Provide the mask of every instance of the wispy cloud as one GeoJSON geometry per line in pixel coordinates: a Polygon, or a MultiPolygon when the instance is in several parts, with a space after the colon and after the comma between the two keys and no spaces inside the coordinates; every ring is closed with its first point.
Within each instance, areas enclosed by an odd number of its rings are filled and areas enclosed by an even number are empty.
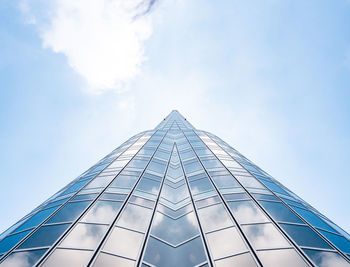
{"type": "Polygon", "coordinates": [[[143,14],[148,12],[154,1],[135,0],[59,0],[49,4],[44,4],[46,9],[45,18],[37,19],[44,12],[35,9],[34,4],[23,0],[20,6],[32,23],[36,23],[45,48],[51,49],[55,52],[64,54],[67,58],[69,65],[88,82],[88,91],[95,93],[99,93],[106,90],[113,90],[122,91],[127,90],[127,83],[140,72],[140,68],[145,59],[144,50],[144,41],[150,37],[152,30],[151,17],[143,14]]]}

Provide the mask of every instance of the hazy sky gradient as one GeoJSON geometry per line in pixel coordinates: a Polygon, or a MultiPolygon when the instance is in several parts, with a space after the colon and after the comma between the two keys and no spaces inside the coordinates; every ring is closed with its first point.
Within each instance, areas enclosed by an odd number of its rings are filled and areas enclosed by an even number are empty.
{"type": "Polygon", "coordinates": [[[275,1],[239,1],[167,0],[159,1],[149,15],[134,22],[129,22],[134,10],[127,7],[120,8],[120,0],[100,1],[68,1],[0,1],[0,165],[2,172],[0,182],[0,232],[22,217],[132,135],[144,130],[153,128],[173,109],[177,109],[196,127],[216,134],[346,230],[350,231],[348,162],[350,158],[350,1],[275,1]]]}

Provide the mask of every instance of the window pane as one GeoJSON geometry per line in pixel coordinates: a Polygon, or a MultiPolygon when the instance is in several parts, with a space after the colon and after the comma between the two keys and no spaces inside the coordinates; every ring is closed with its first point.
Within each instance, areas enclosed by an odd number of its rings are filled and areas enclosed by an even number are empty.
{"type": "Polygon", "coordinates": [[[120,228],[116,227],[111,234],[108,239],[103,248],[104,251],[108,251],[116,254],[132,258],[136,258],[138,254],[144,235],[133,231],[120,228]]]}
{"type": "Polygon", "coordinates": [[[198,237],[176,248],[174,248],[154,238],[150,237],[147,245],[144,260],[145,261],[156,266],[195,266],[206,261],[206,258],[203,246],[202,240],[198,237]]]}
{"type": "Polygon", "coordinates": [[[104,193],[101,197],[101,199],[110,200],[120,201],[124,201],[127,195],[123,194],[118,194],[108,193],[104,193]]]}
{"type": "Polygon", "coordinates": [[[103,225],[84,224],[78,223],[72,231],[68,234],[60,245],[60,246],[65,247],[82,248],[91,249],[95,249],[107,230],[108,227],[103,225]]]}
{"type": "Polygon", "coordinates": [[[170,243],[175,246],[180,243],[195,236],[195,235],[199,234],[196,218],[193,212],[190,213],[176,220],[174,220],[158,212],[157,212],[154,219],[151,233],[156,236],[165,241],[170,243]]]}
{"type": "Polygon", "coordinates": [[[157,208],[157,210],[175,219],[187,213],[192,210],[192,205],[187,205],[183,207],[178,209],[179,210],[174,210],[167,207],[163,205],[159,204],[157,208]]]}
{"type": "Polygon", "coordinates": [[[287,247],[291,245],[287,242],[287,241],[277,229],[271,224],[259,224],[255,225],[246,225],[241,227],[248,238],[253,247],[257,249],[287,247]]]}
{"type": "Polygon", "coordinates": [[[320,230],[319,230],[323,235],[335,245],[341,250],[346,253],[349,254],[350,254],[350,241],[349,241],[345,238],[341,236],[324,231],[320,230]]]}
{"type": "Polygon", "coordinates": [[[150,179],[144,178],[142,178],[137,187],[137,189],[156,195],[157,195],[159,190],[160,184],[161,183],[150,179]]]}
{"type": "Polygon", "coordinates": [[[96,178],[85,187],[84,189],[95,188],[106,187],[114,178],[114,176],[107,176],[105,177],[98,177],[96,178]]]}
{"type": "Polygon", "coordinates": [[[267,180],[263,180],[261,179],[262,182],[271,190],[275,192],[277,192],[281,194],[288,195],[289,195],[289,194],[277,185],[275,183],[266,181],[267,180]]]}
{"type": "Polygon", "coordinates": [[[130,188],[133,186],[138,178],[137,176],[123,175],[119,175],[116,179],[116,180],[112,182],[110,186],[113,187],[130,188]]]}
{"type": "Polygon", "coordinates": [[[236,193],[234,194],[225,194],[223,195],[226,201],[232,201],[239,200],[250,199],[250,197],[245,193],[236,193]]]}
{"type": "Polygon", "coordinates": [[[196,195],[196,194],[207,191],[212,190],[213,190],[213,187],[207,178],[205,178],[191,182],[190,183],[190,187],[192,194],[196,195]]]}
{"type": "Polygon", "coordinates": [[[74,221],[85,209],[91,202],[89,201],[85,201],[81,202],[74,202],[68,203],[52,217],[46,222],[46,224],[50,223],[67,222],[74,221]]]}
{"type": "Polygon", "coordinates": [[[215,261],[216,266],[219,267],[226,267],[235,266],[240,267],[238,266],[247,267],[253,267],[258,266],[254,260],[250,253],[245,253],[239,255],[227,258],[220,260],[215,261]]]}
{"type": "Polygon", "coordinates": [[[219,205],[215,205],[201,209],[198,210],[198,213],[202,227],[205,232],[230,226],[234,225],[233,224],[227,212],[224,208],[222,204],[217,204],[219,205]]]}
{"type": "Polygon", "coordinates": [[[253,201],[247,200],[249,201],[242,201],[228,202],[228,204],[236,219],[241,223],[250,223],[263,222],[267,222],[269,221],[266,217],[253,201]]]}
{"type": "Polygon", "coordinates": [[[259,202],[275,220],[282,222],[284,222],[303,223],[301,219],[300,219],[288,208],[282,203],[271,202],[265,201],[259,201],[259,202]]]}
{"type": "Polygon", "coordinates": [[[111,223],[114,219],[122,204],[122,202],[106,201],[100,200],[99,199],[82,219],[83,222],[100,223],[111,223]]]}
{"type": "Polygon", "coordinates": [[[11,249],[13,247],[32,230],[28,230],[17,234],[12,235],[7,237],[2,240],[1,239],[0,246],[0,254],[4,253],[11,249]]]}
{"type": "Polygon", "coordinates": [[[257,194],[253,194],[254,197],[258,200],[266,200],[277,201],[281,201],[278,198],[273,195],[257,194]]]}
{"type": "Polygon", "coordinates": [[[19,247],[19,249],[38,247],[51,246],[64,232],[67,228],[68,228],[69,224],[58,224],[60,225],[42,226],[35,232],[23,243],[19,247]]]}
{"type": "Polygon", "coordinates": [[[141,231],[146,231],[148,227],[148,223],[150,219],[152,212],[152,210],[138,206],[132,204],[128,204],[126,208],[123,212],[119,220],[118,221],[118,225],[128,228],[129,228],[141,231]]]}
{"type": "Polygon", "coordinates": [[[211,251],[214,258],[219,258],[237,253],[248,250],[245,245],[235,227],[231,227],[226,229],[211,233],[207,234],[207,238],[209,245],[211,251]]]}
{"type": "Polygon", "coordinates": [[[38,212],[25,222],[19,227],[13,232],[16,232],[33,227],[38,225],[41,223],[50,215],[56,210],[58,209],[58,207],[55,207],[51,208],[44,210],[38,212]]]}
{"type": "Polygon", "coordinates": [[[86,200],[90,200],[95,199],[95,197],[99,194],[83,194],[81,195],[76,195],[74,198],[73,197],[71,201],[77,201],[86,200]]]}
{"type": "Polygon", "coordinates": [[[46,260],[41,266],[46,267],[57,267],[68,266],[81,267],[85,267],[89,261],[93,253],[93,251],[76,250],[68,249],[61,249],[57,248],[46,260]]]}
{"type": "Polygon", "coordinates": [[[324,248],[331,249],[331,247],[317,234],[310,228],[307,226],[294,225],[284,224],[280,224],[282,227],[288,234],[298,245],[302,246],[306,246],[320,248],[324,248]]]}
{"type": "Polygon", "coordinates": [[[154,201],[139,197],[133,196],[132,196],[129,201],[133,203],[148,207],[153,208],[155,202],[154,201]]]}
{"type": "Polygon", "coordinates": [[[237,174],[236,178],[244,187],[257,188],[264,188],[254,177],[250,176],[249,177],[243,176],[238,176],[237,174]]]}
{"type": "Polygon", "coordinates": [[[199,208],[209,205],[221,202],[218,196],[214,196],[212,197],[201,200],[197,201],[196,200],[196,204],[198,208],[199,208]]]}
{"type": "Polygon", "coordinates": [[[313,226],[322,228],[330,231],[334,232],[336,231],[332,228],[320,218],[310,211],[295,207],[291,207],[308,222],[313,226]]]}
{"type": "Polygon", "coordinates": [[[344,260],[342,256],[341,257],[338,253],[332,252],[322,251],[307,249],[303,249],[303,250],[311,259],[317,266],[324,267],[331,267],[338,266],[340,267],[344,266],[349,266],[349,263],[344,260]]]}
{"type": "Polygon", "coordinates": [[[1,263],[1,267],[27,267],[34,266],[35,264],[41,257],[46,251],[46,249],[38,249],[40,250],[35,250],[19,252],[15,252],[11,254],[7,257],[5,261],[1,263]]]}
{"type": "Polygon", "coordinates": [[[191,173],[197,171],[202,170],[202,166],[200,164],[197,159],[195,160],[191,160],[187,162],[184,164],[184,168],[186,172],[187,173],[191,173]]]}
{"type": "Polygon", "coordinates": [[[92,265],[95,267],[114,267],[118,266],[127,267],[132,267],[135,265],[135,261],[130,260],[123,258],[111,255],[101,252],[98,256],[94,264],[92,265]]]}
{"type": "Polygon", "coordinates": [[[257,251],[258,255],[262,261],[263,265],[269,267],[269,266],[273,267],[277,266],[290,267],[305,267],[309,266],[297,253],[294,249],[284,249],[282,250],[275,250],[257,251]]]}

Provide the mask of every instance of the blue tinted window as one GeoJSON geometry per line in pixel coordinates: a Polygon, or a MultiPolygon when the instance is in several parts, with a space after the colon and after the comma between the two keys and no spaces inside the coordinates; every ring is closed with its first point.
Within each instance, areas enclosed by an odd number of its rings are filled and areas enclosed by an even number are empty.
{"type": "Polygon", "coordinates": [[[99,194],[83,194],[81,195],[76,195],[74,198],[73,197],[71,201],[77,201],[86,200],[90,200],[95,199],[95,197],[99,194]]]}
{"type": "Polygon", "coordinates": [[[268,188],[275,192],[281,193],[282,194],[287,195],[289,194],[277,185],[274,183],[266,181],[261,179],[260,181],[264,183],[268,188]]]}
{"type": "Polygon", "coordinates": [[[346,253],[350,253],[350,241],[343,237],[335,234],[330,233],[325,231],[319,230],[323,235],[335,245],[341,250],[346,253]]]}
{"type": "Polygon", "coordinates": [[[308,222],[312,225],[316,227],[318,227],[331,231],[335,232],[335,230],[313,213],[310,211],[295,207],[292,207],[294,210],[308,222]]]}
{"type": "Polygon", "coordinates": [[[254,197],[258,200],[266,200],[277,201],[281,201],[278,198],[273,195],[257,194],[253,194],[254,197]]]}
{"type": "Polygon", "coordinates": [[[159,160],[153,159],[150,163],[147,169],[152,171],[157,172],[161,174],[164,174],[166,167],[166,162],[161,161],[159,160]]]}
{"type": "Polygon", "coordinates": [[[8,251],[13,247],[32,230],[28,230],[14,235],[9,236],[3,239],[0,243],[0,254],[8,251]]]}
{"type": "Polygon", "coordinates": [[[331,247],[317,234],[310,228],[307,226],[294,225],[284,224],[280,224],[282,227],[288,234],[298,245],[303,246],[313,247],[320,248],[324,248],[331,249],[331,247]]]}
{"type": "Polygon", "coordinates": [[[81,181],[74,184],[62,193],[61,195],[63,195],[78,191],[79,190],[89,182],[89,180],[84,180],[86,181],[81,181]]]}
{"type": "Polygon", "coordinates": [[[213,187],[207,178],[203,178],[203,179],[196,180],[192,182],[190,182],[191,193],[195,195],[206,191],[213,190],[213,187]]]}
{"type": "Polygon", "coordinates": [[[16,232],[36,226],[43,222],[44,220],[56,210],[59,208],[57,207],[58,206],[43,210],[38,212],[16,229],[16,232]]]}
{"type": "Polygon", "coordinates": [[[121,175],[120,175],[111,183],[110,187],[116,187],[127,188],[131,188],[135,183],[138,178],[137,176],[121,175]]]}
{"type": "Polygon", "coordinates": [[[265,201],[259,201],[259,202],[275,220],[279,221],[286,222],[303,223],[301,219],[300,219],[288,208],[282,203],[271,202],[265,201]]]}
{"type": "Polygon", "coordinates": [[[73,221],[83,212],[90,202],[91,201],[85,201],[81,202],[74,202],[68,203],[52,217],[47,221],[47,223],[51,223],[66,222],[73,221]]]}
{"type": "Polygon", "coordinates": [[[62,235],[64,231],[68,228],[69,224],[60,224],[58,225],[42,226],[27,239],[23,244],[19,246],[19,249],[38,247],[51,246],[58,238],[58,237],[62,235]]]}
{"type": "Polygon", "coordinates": [[[191,160],[187,162],[184,165],[184,166],[186,173],[189,173],[201,170],[202,168],[199,162],[197,161],[199,160],[191,160]]]}

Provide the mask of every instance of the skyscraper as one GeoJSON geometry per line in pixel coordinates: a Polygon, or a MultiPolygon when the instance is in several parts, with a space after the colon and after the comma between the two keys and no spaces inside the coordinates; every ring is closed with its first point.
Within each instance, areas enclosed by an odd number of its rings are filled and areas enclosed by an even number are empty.
{"type": "Polygon", "coordinates": [[[0,266],[43,266],[47,267],[80,266],[229,266],[275,266],[280,267],[319,266],[323,267],[350,266],[350,235],[343,230],[215,135],[195,128],[177,111],[172,111],[155,129],[139,133],[131,138],[23,218],[0,236],[0,266]]]}

